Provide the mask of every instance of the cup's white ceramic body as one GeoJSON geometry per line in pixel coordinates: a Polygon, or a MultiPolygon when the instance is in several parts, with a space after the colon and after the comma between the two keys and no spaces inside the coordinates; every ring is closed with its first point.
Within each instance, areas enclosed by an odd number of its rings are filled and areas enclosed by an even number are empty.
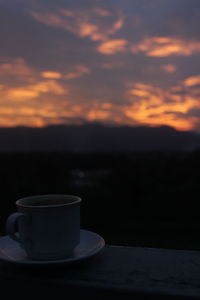
{"type": "Polygon", "coordinates": [[[80,242],[80,208],[81,198],[70,195],[61,195],[45,195],[28,197],[20,199],[16,202],[18,212],[11,215],[8,219],[6,225],[7,234],[13,239],[17,240],[25,251],[30,259],[39,260],[59,259],[68,257],[80,242]],[[16,222],[18,225],[18,233],[15,232],[16,222]],[[44,201],[48,201],[49,205],[43,205],[44,201]]]}

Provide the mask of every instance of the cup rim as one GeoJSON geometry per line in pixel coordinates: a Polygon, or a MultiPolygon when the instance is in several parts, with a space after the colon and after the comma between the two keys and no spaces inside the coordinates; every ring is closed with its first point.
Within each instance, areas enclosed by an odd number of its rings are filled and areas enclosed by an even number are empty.
{"type": "Polygon", "coordinates": [[[46,195],[41,195],[29,196],[21,198],[16,201],[16,205],[20,207],[27,208],[39,209],[42,208],[53,208],[67,206],[76,204],[81,202],[83,200],[79,197],[74,195],[56,194],[44,194],[46,195]],[[69,203],[56,204],[48,205],[41,205],[37,206],[26,203],[26,202],[30,200],[44,200],[46,199],[50,200],[53,199],[68,199],[68,200],[72,199],[73,201],[69,203]],[[25,203],[23,203],[24,201],[25,203]]]}

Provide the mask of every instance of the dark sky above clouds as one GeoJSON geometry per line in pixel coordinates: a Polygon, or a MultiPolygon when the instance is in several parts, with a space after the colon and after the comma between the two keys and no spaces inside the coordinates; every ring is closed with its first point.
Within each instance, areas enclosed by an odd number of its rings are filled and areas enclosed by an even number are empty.
{"type": "Polygon", "coordinates": [[[199,131],[200,123],[200,0],[194,0],[95,0],[0,0],[0,126],[5,127],[22,125],[39,127],[51,124],[58,124],[79,123],[85,121],[98,121],[109,124],[147,125],[151,126],[168,125],[180,130],[194,130],[199,131]]]}

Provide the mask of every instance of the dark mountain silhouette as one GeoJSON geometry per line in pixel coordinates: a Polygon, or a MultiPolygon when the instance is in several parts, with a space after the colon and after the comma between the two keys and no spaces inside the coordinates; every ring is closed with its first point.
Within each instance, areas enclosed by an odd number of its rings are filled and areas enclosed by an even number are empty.
{"type": "Polygon", "coordinates": [[[0,151],[12,151],[61,151],[90,152],[110,152],[133,151],[140,151],[191,150],[200,149],[200,135],[193,132],[188,132],[178,131],[168,126],[164,126],[153,128],[144,126],[136,127],[120,126],[122,127],[110,127],[95,123],[87,123],[82,125],[61,125],[49,126],[42,128],[16,127],[10,128],[0,128],[0,151]]]}

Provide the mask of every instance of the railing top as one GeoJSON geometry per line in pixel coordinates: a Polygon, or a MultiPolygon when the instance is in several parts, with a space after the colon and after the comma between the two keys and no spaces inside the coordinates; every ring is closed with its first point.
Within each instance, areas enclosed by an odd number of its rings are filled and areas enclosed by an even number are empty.
{"type": "Polygon", "coordinates": [[[38,268],[18,267],[6,263],[0,262],[0,290],[5,287],[5,281],[11,285],[24,282],[44,284],[54,284],[64,288],[68,286],[79,287],[88,287],[101,290],[124,292],[131,294],[138,294],[155,295],[186,298],[200,298],[200,252],[196,251],[160,249],[154,248],[133,247],[107,246],[98,255],[82,262],[57,268],[40,268],[38,273],[38,268]]]}

